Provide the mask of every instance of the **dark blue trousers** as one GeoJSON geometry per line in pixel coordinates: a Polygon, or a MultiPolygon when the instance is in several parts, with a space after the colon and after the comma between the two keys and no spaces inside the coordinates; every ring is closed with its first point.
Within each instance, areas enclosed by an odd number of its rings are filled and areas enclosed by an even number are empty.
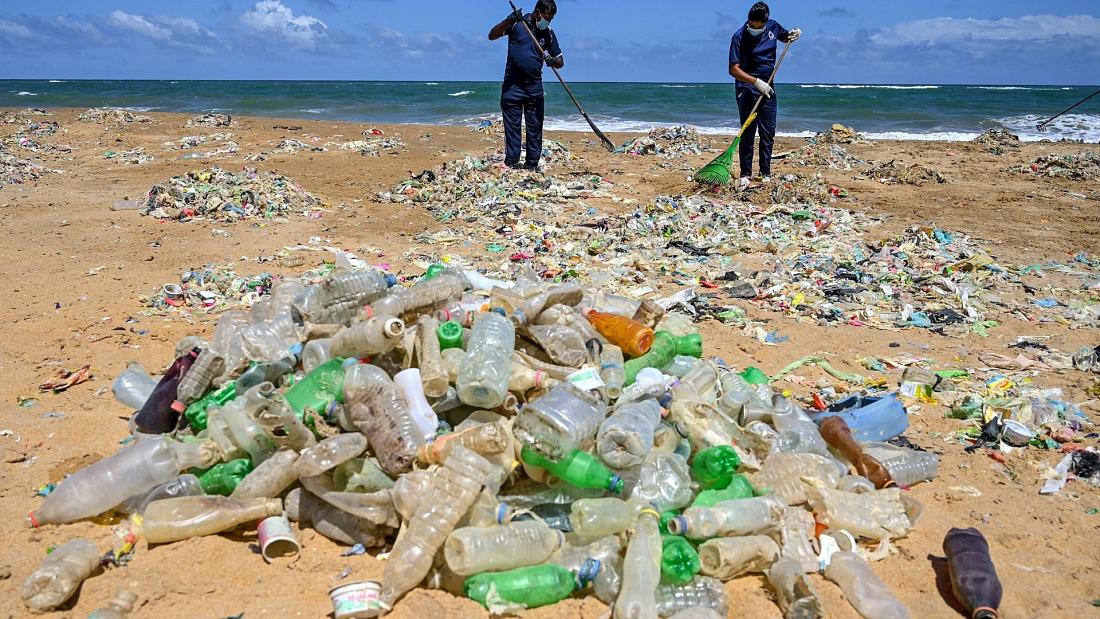
{"type": "Polygon", "coordinates": [[[525,167],[537,168],[542,153],[544,113],[544,90],[541,82],[530,84],[520,84],[504,82],[502,89],[501,106],[506,141],[505,156],[505,164],[513,167],[518,165],[523,141],[522,126],[525,121],[527,129],[525,167]]]}
{"type": "MultiPolygon", "coordinates": [[[[759,127],[760,141],[759,149],[760,159],[760,176],[771,176],[771,159],[776,129],[777,111],[777,103],[775,95],[765,99],[758,110],[758,118],[744,133],[739,146],[740,177],[751,177],[756,135],[759,127]]],[[[760,94],[753,86],[743,87],[739,83],[735,91],[741,125],[747,120],[760,94]]]]}

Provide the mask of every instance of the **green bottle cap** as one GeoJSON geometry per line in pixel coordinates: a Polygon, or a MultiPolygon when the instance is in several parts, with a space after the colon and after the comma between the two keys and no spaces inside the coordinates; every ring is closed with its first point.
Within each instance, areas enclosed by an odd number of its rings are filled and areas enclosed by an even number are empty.
{"type": "Polygon", "coordinates": [[[458,323],[454,321],[447,321],[440,324],[437,328],[437,334],[440,344],[441,351],[452,348],[461,348],[462,342],[462,326],[458,323]]]}
{"type": "Polygon", "coordinates": [[[433,264],[428,268],[423,277],[424,280],[429,280],[435,277],[440,273],[444,271],[447,267],[441,263],[433,264]]]}

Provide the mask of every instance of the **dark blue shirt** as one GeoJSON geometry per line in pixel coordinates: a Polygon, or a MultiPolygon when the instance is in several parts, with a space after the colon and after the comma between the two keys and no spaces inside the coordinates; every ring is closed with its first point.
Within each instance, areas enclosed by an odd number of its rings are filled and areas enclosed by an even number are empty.
{"type": "MultiPolygon", "coordinates": [[[[735,32],[731,41],[729,60],[730,64],[737,64],[749,75],[768,81],[776,61],[777,41],[787,42],[788,31],[774,20],[768,20],[765,25],[763,34],[755,36],[747,31],[747,23],[735,32]]],[[[744,85],[739,82],[738,86],[744,85]]]]}
{"type": "MultiPolygon", "coordinates": [[[[508,32],[508,57],[504,79],[506,83],[523,84],[541,83],[544,60],[539,54],[532,42],[524,24],[516,22],[508,32]]],[[[542,48],[556,58],[562,55],[556,36],[551,29],[539,30],[533,22],[531,14],[526,14],[524,18],[528,26],[535,36],[542,48]]]]}

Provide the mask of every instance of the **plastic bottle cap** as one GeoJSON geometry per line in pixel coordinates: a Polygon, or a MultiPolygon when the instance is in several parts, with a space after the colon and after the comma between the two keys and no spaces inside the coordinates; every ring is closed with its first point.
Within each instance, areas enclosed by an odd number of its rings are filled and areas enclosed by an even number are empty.
{"type": "Polygon", "coordinates": [[[598,559],[589,556],[582,564],[577,573],[577,581],[579,589],[583,589],[596,578],[602,568],[602,562],[598,559]]]}
{"type": "Polygon", "coordinates": [[[614,493],[619,494],[623,491],[624,481],[620,476],[616,475],[612,475],[611,479],[609,483],[609,490],[614,493]]]}
{"type": "Polygon", "coordinates": [[[497,308],[493,308],[489,311],[492,313],[496,313],[500,315],[500,316],[507,317],[507,315],[504,309],[499,307],[497,308]]]}
{"type": "Polygon", "coordinates": [[[180,400],[176,400],[169,406],[174,412],[182,414],[186,410],[186,406],[180,400]]]}
{"type": "Polygon", "coordinates": [[[685,517],[680,515],[669,520],[668,525],[668,529],[671,534],[680,535],[685,535],[687,530],[687,521],[685,517]]]}
{"type": "Polygon", "coordinates": [[[385,274],[384,279],[388,287],[392,287],[396,285],[398,281],[397,277],[391,274],[385,274]]]}

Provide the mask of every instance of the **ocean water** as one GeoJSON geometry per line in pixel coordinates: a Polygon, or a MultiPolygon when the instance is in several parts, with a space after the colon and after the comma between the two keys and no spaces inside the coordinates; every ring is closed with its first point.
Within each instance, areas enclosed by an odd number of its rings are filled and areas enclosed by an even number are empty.
{"type": "MultiPolygon", "coordinates": [[[[337,82],[42,80],[0,80],[0,107],[73,107],[113,106],[145,111],[198,113],[215,111],[230,114],[390,123],[470,125],[499,115],[500,82],[337,82]]],[[[1055,86],[1002,86],[781,84],[777,87],[780,107],[778,129],[781,135],[808,136],[838,122],[854,127],[874,139],[968,140],[987,128],[1005,127],[1027,140],[1066,139],[1100,142],[1100,96],[1039,132],[1035,125],[1095,91],[1095,87],[1055,86]]],[[[606,131],[646,131],[654,127],[688,123],[707,133],[736,133],[738,125],[732,84],[572,83],[576,95],[599,126],[606,131]]],[[[587,126],[558,84],[547,81],[547,128],[563,130],[587,130],[587,126]]]]}

